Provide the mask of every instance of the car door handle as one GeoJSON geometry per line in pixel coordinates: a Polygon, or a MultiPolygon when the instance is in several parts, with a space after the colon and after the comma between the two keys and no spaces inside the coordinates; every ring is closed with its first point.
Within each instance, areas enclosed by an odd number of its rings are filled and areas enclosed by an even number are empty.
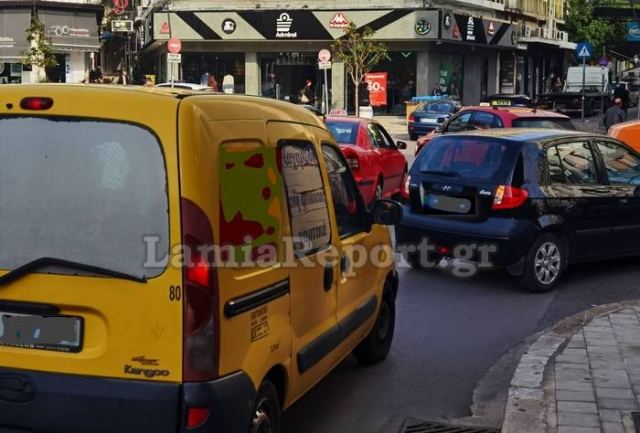
{"type": "Polygon", "coordinates": [[[345,255],[341,257],[340,262],[340,267],[341,273],[346,273],[348,270],[350,263],[349,258],[345,255]]]}
{"type": "Polygon", "coordinates": [[[323,284],[324,282],[324,288],[325,292],[326,292],[330,291],[333,286],[334,275],[333,266],[329,264],[325,266],[323,284]]]}

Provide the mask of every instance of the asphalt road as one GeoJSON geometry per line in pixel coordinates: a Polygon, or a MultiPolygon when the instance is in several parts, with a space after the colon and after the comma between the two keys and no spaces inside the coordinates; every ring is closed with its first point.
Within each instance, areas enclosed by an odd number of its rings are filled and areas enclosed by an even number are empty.
{"type": "MultiPolygon", "coordinates": [[[[470,423],[496,427],[501,425],[507,388],[521,354],[532,336],[566,317],[596,305],[640,297],[640,258],[571,267],[558,291],[546,294],[532,294],[525,292],[502,271],[488,271],[470,279],[459,279],[442,270],[430,271],[401,270],[397,312],[396,332],[391,354],[384,363],[363,369],[350,357],[284,414],[285,433],[397,433],[406,417],[430,420],[458,419],[472,416],[472,411],[481,418],[465,419],[470,423]]],[[[412,153],[412,142],[406,155],[412,153]]]]}

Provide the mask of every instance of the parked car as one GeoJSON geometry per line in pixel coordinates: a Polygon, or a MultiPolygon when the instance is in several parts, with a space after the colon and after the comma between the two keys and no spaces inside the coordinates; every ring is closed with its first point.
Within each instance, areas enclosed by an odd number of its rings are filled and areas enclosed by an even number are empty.
{"type": "Polygon", "coordinates": [[[544,128],[574,130],[576,129],[568,116],[550,111],[513,107],[493,107],[480,106],[476,107],[465,107],[452,117],[440,127],[417,140],[415,155],[436,135],[462,131],[498,128],[544,128]]]}
{"type": "Polygon", "coordinates": [[[428,102],[421,105],[409,116],[408,125],[408,132],[411,140],[417,140],[418,137],[426,134],[434,130],[448,119],[453,114],[460,109],[459,103],[452,100],[439,100],[441,101],[428,102]]]}
{"type": "Polygon", "coordinates": [[[388,227],[402,217],[399,203],[381,199],[369,212],[341,151],[319,117],[292,104],[249,96],[74,86],[19,85],[3,87],[0,111],[0,339],[0,431],[28,432],[137,433],[282,433],[281,414],[351,353],[363,364],[379,363],[388,355],[393,338],[398,284],[388,227]],[[377,251],[379,260],[349,261],[350,251],[377,251]],[[338,251],[342,260],[328,259],[327,251],[338,251]]]}
{"type": "Polygon", "coordinates": [[[636,120],[617,124],[609,128],[608,133],[609,137],[615,138],[623,142],[630,147],[639,152],[640,152],[640,121],[636,120]]]}
{"type": "Polygon", "coordinates": [[[170,88],[183,90],[187,90],[207,92],[215,92],[215,90],[211,87],[198,84],[194,83],[178,82],[171,83],[170,81],[166,83],[162,83],[155,86],[157,88],[170,88]]]}
{"type": "Polygon", "coordinates": [[[406,157],[399,151],[407,148],[407,144],[401,141],[395,142],[383,126],[374,120],[354,117],[327,117],[326,122],[327,127],[336,139],[352,170],[366,203],[371,203],[380,198],[387,198],[400,194],[408,169],[406,157]]]}
{"type": "MultiPolygon", "coordinates": [[[[490,265],[505,267],[530,291],[543,292],[553,289],[558,284],[565,269],[571,263],[640,254],[640,226],[637,221],[640,210],[640,155],[619,141],[607,137],[571,131],[532,129],[507,129],[463,133],[436,137],[418,156],[411,169],[407,188],[408,202],[405,208],[403,222],[395,228],[398,245],[416,245],[427,238],[435,250],[435,258],[455,256],[457,245],[488,245],[496,248],[489,261],[490,265]]],[[[426,262],[416,254],[409,251],[404,254],[411,265],[419,268],[426,262]]],[[[464,259],[481,261],[477,252],[464,259]]]]}
{"type": "Polygon", "coordinates": [[[533,102],[529,96],[520,94],[495,94],[487,97],[482,102],[489,104],[489,106],[510,107],[520,107],[529,108],[533,107],[533,102]]]}

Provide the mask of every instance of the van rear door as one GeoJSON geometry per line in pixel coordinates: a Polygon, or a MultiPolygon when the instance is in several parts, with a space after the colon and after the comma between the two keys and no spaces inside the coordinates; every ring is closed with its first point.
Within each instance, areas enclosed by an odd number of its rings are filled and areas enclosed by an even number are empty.
{"type": "Polygon", "coordinates": [[[23,92],[45,93],[55,101],[52,109],[44,111],[0,110],[0,148],[0,430],[5,426],[32,431],[86,432],[141,431],[176,432],[179,384],[182,379],[182,304],[180,300],[181,268],[169,266],[169,245],[179,240],[175,118],[177,102],[171,98],[123,91],[22,86],[9,89],[2,99],[19,108],[23,92]],[[105,106],[122,106],[122,99],[128,104],[116,115],[106,113],[105,106]],[[153,105],[153,115],[144,108],[153,105]]]}

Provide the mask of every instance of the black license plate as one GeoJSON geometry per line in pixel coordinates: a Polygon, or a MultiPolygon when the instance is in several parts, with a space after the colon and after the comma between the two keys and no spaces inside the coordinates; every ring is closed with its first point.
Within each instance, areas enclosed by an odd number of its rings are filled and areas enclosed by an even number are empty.
{"type": "Polygon", "coordinates": [[[471,200],[464,198],[447,196],[435,194],[425,194],[424,199],[424,206],[431,209],[449,213],[468,214],[472,209],[472,204],[471,200]]]}
{"type": "Polygon", "coordinates": [[[48,316],[28,315],[0,312],[0,346],[6,346],[76,353],[82,349],[83,329],[84,323],[82,317],[64,316],[48,316]]]}

